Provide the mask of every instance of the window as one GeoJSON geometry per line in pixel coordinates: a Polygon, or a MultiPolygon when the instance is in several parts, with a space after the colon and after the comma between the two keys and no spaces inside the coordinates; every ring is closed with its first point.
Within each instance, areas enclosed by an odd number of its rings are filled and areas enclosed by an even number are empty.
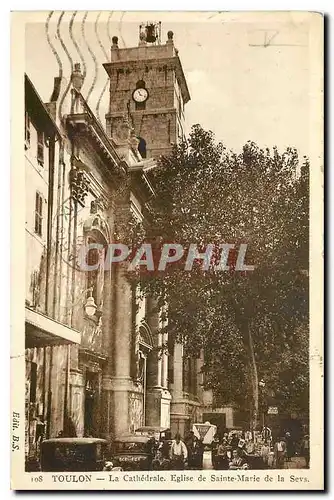
{"type": "Polygon", "coordinates": [[[141,155],[143,159],[146,159],[147,155],[146,146],[146,142],[143,138],[139,137],[139,141],[138,150],[141,155]]]}
{"type": "Polygon", "coordinates": [[[25,115],[25,149],[29,149],[28,148],[30,145],[30,118],[28,113],[26,110],[25,115]]]}
{"type": "Polygon", "coordinates": [[[43,210],[43,200],[42,195],[38,192],[36,192],[35,207],[35,233],[39,235],[40,236],[42,236],[42,230],[43,210]]]}
{"type": "Polygon", "coordinates": [[[31,403],[35,403],[36,401],[37,381],[37,364],[33,362],[31,362],[30,381],[30,401],[31,403]]]}
{"type": "Polygon", "coordinates": [[[37,131],[37,160],[40,165],[43,165],[44,161],[44,136],[43,131],[37,131]]]}

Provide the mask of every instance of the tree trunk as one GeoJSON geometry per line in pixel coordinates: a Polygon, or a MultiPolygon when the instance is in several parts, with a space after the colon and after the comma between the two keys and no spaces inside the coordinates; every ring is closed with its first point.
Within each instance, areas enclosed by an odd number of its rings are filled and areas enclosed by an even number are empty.
{"type": "Polygon", "coordinates": [[[255,357],[253,340],[251,332],[248,327],[248,346],[250,358],[249,363],[250,361],[250,366],[251,380],[253,396],[253,409],[251,423],[251,430],[255,430],[258,422],[259,408],[259,391],[258,378],[257,367],[255,357]]]}
{"type": "Polygon", "coordinates": [[[250,429],[254,431],[257,427],[259,415],[259,390],[258,379],[257,366],[255,356],[253,340],[251,331],[249,327],[248,322],[243,319],[242,323],[239,320],[239,327],[243,335],[244,343],[246,350],[248,354],[248,363],[250,382],[250,387],[252,394],[253,406],[252,404],[250,423],[250,429]]]}

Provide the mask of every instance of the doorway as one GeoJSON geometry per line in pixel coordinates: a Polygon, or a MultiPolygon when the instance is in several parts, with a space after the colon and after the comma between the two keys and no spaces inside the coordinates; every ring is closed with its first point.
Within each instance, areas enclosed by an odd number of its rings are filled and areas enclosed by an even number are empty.
{"type": "Polygon", "coordinates": [[[96,414],[98,399],[99,374],[91,371],[86,371],[85,397],[84,414],[84,435],[87,437],[95,437],[96,431],[96,414]]]}

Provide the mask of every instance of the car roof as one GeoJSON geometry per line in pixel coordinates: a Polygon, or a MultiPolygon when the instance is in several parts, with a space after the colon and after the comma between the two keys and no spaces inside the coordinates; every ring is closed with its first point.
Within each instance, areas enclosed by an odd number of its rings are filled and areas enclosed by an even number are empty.
{"type": "Polygon", "coordinates": [[[121,436],[115,439],[115,442],[133,442],[144,443],[148,442],[151,438],[147,436],[129,435],[123,435],[125,436],[121,436]]]}
{"type": "Polygon", "coordinates": [[[135,432],[163,432],[168,430],[168,428],[156,426],[144,426],[135,430],[135,432]]]}
{"type": "Polygon", "coordinates": [[[87,444],[104,443],[108,443],[108,441],[104,439],[100,438],[76,438],[64,437],[61,437],[57,438],[51,438],[43,441],[43,445],[44,443],[65,444],[83,444],[81,445],[87,444]]]}

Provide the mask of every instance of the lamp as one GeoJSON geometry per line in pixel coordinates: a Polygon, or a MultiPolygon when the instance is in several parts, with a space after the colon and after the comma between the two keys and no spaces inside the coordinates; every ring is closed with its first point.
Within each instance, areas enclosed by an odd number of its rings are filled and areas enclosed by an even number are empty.
{"type": "Polygon", "coordinates": [[[95,315],[97,309],[97,305],[95,303],[94,299],[92,295],[92,288],[91,288],[86,291],[89,292],[90,292],[90,296],[88,297],[84,306],[86,314],[91,317],[95,315]]]}

